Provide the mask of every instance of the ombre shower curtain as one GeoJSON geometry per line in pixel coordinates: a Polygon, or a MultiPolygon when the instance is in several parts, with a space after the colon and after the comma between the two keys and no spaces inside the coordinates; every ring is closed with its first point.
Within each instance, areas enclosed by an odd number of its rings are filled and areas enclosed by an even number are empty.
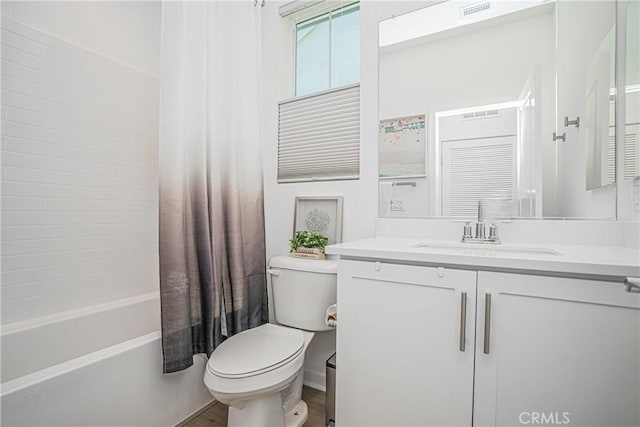
{"type": "Polygon", "coordinates": [[[164,373],[179,371],[193,364],[193,354],[202,353],[210,354],[226,337],[267,322],[268,316],[266,282],[260,119],[260,83],[261,57],[260,53],[261,7],[252,1],[167,1],[163,3],[162,36],[160,139],[160,281],[164,373]]]}

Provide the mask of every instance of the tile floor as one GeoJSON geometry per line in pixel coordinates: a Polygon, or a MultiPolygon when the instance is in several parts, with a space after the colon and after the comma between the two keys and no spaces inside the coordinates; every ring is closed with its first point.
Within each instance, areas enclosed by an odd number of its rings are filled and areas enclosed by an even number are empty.
{"type": "MultiPolygon", "coordinates": [[[[303,400],[307,403],[309,410],[309,416],[303,427],[325,427],[325,393],[308,387],[303,387],[303,400]]],[[[181,427],[227,427],[227,406],[220,403],[216,403],[200,414],[196,417],[183,424],[180,424],[181,427]]]]}

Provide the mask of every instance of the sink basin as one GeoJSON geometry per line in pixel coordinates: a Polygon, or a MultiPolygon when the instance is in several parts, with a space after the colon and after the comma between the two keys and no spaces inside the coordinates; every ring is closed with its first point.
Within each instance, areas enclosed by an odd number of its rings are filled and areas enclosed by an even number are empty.
{"type": "Polygon", "coordinates": [[[413,246],[416,248],[430,250],[440,252],[444,251],[449,252],[470,254],[505,255],[509,254],[516,255],[562,255],[556,250],[542,247],[526,246],[518,246],[475,243],[452,243],[430,242],[424,242],[413,246]]]}

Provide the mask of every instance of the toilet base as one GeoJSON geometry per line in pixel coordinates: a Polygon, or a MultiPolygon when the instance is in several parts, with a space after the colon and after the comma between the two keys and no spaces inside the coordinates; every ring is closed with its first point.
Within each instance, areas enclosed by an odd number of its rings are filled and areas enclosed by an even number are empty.
{"type": "Polygon", "coordinates": [[[300,427],[305,423],[308,418],[308,408],[305,402],[301,400],[286,414],[283,413],[282,397],[280,393],[273,393],[261,397],[252,399],[246,402],[245,406],[241,410],[229,405],[228,412],[228,427],[300,427]]]}
{"type": "Polygon", "coordinates": [[[308,418],[308,408],[306,403],[301,399],[296,406],[290,411],[285,415],[285,427],[301,427],[305,423],[308,418]]]}
{"type": "Polygon", "coordinates": [[[228,427],[285,427],[284,417],[283,415],[281,394],[278,392],[257,397],[247,401],[242,410],[230,405],[228,409],[228,427]]]}

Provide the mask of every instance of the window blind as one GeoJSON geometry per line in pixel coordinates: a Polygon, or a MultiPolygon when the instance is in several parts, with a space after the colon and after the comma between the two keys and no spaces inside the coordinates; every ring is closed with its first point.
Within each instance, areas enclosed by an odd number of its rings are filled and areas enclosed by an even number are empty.
{"type": "Polygon", "coordinates": [[[278,183],[291,182],[347,179],[359,179],[360,129],[360,97],[359,84],[357,84],[281,102],[279,106],[278,152],[278,183]]]}

